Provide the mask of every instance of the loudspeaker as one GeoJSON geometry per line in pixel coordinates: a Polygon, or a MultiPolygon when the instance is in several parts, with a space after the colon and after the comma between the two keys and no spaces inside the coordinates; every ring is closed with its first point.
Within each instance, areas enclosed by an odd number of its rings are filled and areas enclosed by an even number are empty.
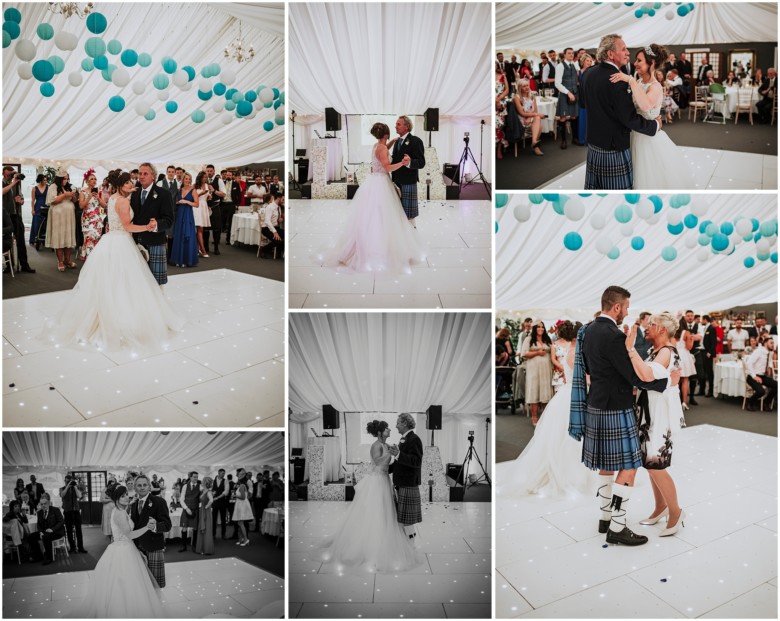
{"type": "Polygon", "coordinates": [[[341,117],[340,113],[333,108],[325,108],[326,131],[341,131],[341,117]]]}
{"type": "Polygon", "coordinates": [[[449,164],[445,163],[443,172],[444,176],[449,178],[455,181],[455,183],[459,183],[459,166],[454,164],[449,164]]]}
{"type": "Polygon", "coordinates": [[[454,480],[457,484],[463,485],[462,470],[462,464],[458,464],[448,463],[446,467],[446,476],[454,480]]]}
{"type": "Polygon", "coordinates": [[[433,430],[442,430],[442,405],[431,405],[426,411],[427,418],[426,419],[426,429],[433,430]]]}
{"type": "Polygon", "coordinates": [[[353,198],[357,191],[359,186],[356,184],[347,184],[347,196],[348,200],[353,198]]]}
{"type": "Polygon", "coordinates": [[[458,200],[460,193],[460,189],[459,185],[450,185],[445,185],[446,197],[447,200],[458,200]]]}
{"type": "Polygon", "coordinates": [[[355,489],[353,485],[346,485],[345,488],[345,501],[349,502],[353,501],[353,500],[355,496],[355,489]]]}
{"type": "Polygon", "coordinates": [[[439,108],[428,108],[424,114],[424,131],[439,131],[439,108]]]}
{"type": "Polygon", "coordinates": [[[292,461],[293,471],[293,482],[295,485],[299,485],[303,483],[304,479],[304,474],[306,459],[297,459],[292,461]]]}
{"type": "Polygon", "coordinates": [[[323,406],[323,428],[329,430],[340,428],[340,420],[339,411],[335,409],[332,405],[327,404],[323,406]]]}
{"type": "Polygon", "coordinates": [[[309,159],[303,158],[296,162],[298,170],[298,177],[297,179],[300,184],[304,184],[308,181],[309,163],[309,159]]]}
{"type": "Polygon", "coordinates": [[[463,487],[449,487],[449,498],[450,502],[461,502],[464,500],[465,488],[463,487]]]}

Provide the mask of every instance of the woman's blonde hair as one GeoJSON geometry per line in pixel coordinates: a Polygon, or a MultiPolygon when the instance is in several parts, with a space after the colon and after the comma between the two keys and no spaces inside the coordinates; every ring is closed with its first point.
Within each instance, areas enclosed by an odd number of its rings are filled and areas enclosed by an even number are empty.
{"type": "Polygon", "coordinates": [[[651,323],[655,324],[659,328],[664,328],[671,339],[676,334],[679,324],[675,317],[668,312],[657,313],[651,316],[651,323]]]}

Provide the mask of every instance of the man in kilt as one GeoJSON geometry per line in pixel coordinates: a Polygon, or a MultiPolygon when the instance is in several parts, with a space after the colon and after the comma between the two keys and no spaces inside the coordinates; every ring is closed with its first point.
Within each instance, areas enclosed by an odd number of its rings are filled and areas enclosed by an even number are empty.
{"type": "Polygon", "coordinates": [[[416,228],[415,219],[419,214],[418,203],[417,184],[419,180],[418,171],[425,167],[424,145],[421,139],[410,134],[413,128],[412,120],[407,116],[401,116],[396,120],[395,129],[399,136],[392,148],[391,159],[392,164],[403,162],[404,166],[392,172],[392,180],[400,188],[402,205],[407,218],[412,226],[416,228]]]}
{"type": "Polygon", "coordinates": [[[421,505],[421,500],[419,488],[421,484],[421,467],[423,455],[423,448],[421,439],[413,431],[416,424],[414,419],[409,413],[401,413],[397,419],[396,428],[402,436],[398,446],[394,446],[389,449],[395,460],[390,466],[397,497],[397,521],[402,524],[405,532],[416,547],[416,524],[422,522],[421,505]]]}
{"type": "MultiPolygon", "coordinates": [[[[628,314],[630,294],[625,288],[611,286],[604,291],[601,301],[602,313],[579,331],[575,353],[569,435],[578,440],[583,439],[582,461],[587,468],[599,470],[599,484],[597,494],[600,509],[599,532],[607,534],[606,542],[640,546],[648,541],[647,537],[634,534],[626,525],[626,511],[636,473],[642,462],[634,404],[633,387],[638,386],[649,390],[664,391],[669,380],[665,379],[642,382],[635,373],[626,348],[626,335],[618,326],[628,314]],[[585,397],[585,374],[590,374],[590,387],[585,397]]],[[[679,382],[679,371],[672,375],[672,384],[679,382]]]]}
{"type": "Polygon", "coordinates": [[[170,531],[172,525],[166,501],[161,497],[150,494],[150,485],[149,480],[144,474],[137,476],[134,483],[137,499],[132,503],[130,516],[137,531],[148,525],[153,528],[133,540],[136,546],[145,558],[148,567],[160,588],[164,588],[166,584],[165,575],[165,542],[164,533],[170,531]]]}
{"type": "MultiPolygon", "coordinates": [[[[564,50],[562,61],[555,69],[555,85],[558,92],[558,99],[556,113],[558,120],[558,129],[561,139],[560,149],[567,149],[567,129],[570,125],[569,121],[576,121],[578,113],[577,95],[578,91],[577,80],[577,70],[574,64],[573,50],[570,46],[564,50]]],[[[576,135],[573,131],[573,142],[578,143],[576,135]]]]}
{"type": "Polygon", "coordinates": [[[140,187],[133,192],[130,198],[133,215],[133,224],[146,225],[154,219],[158,227],[152,231],[137,233],[133,235],[137,243],[141,244],[149,252],[149,268],[160,286],[167,284],[167,246],[166,231],[172,230],[174,221],[173,200],[169,192],[165,188],[155,185],[156,169],[151,163],[144,163],[139,166],[139,179],[140,187]]]}
{"type": "Polygon", "coordinates": [[[580,87],[580,105],[587,110],[587,121],[586,136],[588,149],[587,153],[585,189],[610,190],[633,189],[633,171],[630,149],[630,135],[632,130],[653,137],[661,126],[660,117],[651,121],[637,115],[630,91],[623,82],[612,83],[609,78],[628,62],[630,55],[620,35],[613,34],[602,37],[597,53],[598,64],[584,72],[580,87]]]}

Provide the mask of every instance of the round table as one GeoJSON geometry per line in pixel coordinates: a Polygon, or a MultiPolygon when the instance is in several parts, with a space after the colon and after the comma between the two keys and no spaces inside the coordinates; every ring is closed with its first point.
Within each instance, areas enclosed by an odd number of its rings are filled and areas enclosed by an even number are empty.
{"type": "MultiPolygon", "coordinates": [[[[726,94],[727,110],[728,114],[724,116],[728,119],[735,113],[738,99],[738,88],[734,85],[729,87],[725,87],[726,94]]],[[[753,87],[749,89],[752,91],[751,96],[751,100],[754,114],[757,113],[756,105],[759,99],[758,92],[758,87],[753,87]]]]}
{"type": "Polygon", "coordinates": [[[177,509],[169,514],[171,521],[171,530],[164,534],[166,539],[180,538],[182,535],[182,530],[180,524],[180,519],[184,509],[177,509]]]}
{"type": "Polygon", "coordinates": [[[266,534],[274,536],[279,536],[281,529],[281,525],[283,517],[283,513],[277,508],[270,508],[264,510],[261,523],[261,534],[266,534]]]}
{"type": "Polygon", "coordinates": [[[716,398],[720,394],[736,397],[744,397],[745,393],[745,383],[743,367],[741,361],[728,361],[726,362],[719,362],[714,365],[714,384],[713,393],[716,398]]]}
{"type": "Polygon", "coordinates": [[[541,121],[542,133],[555,132],[555,117],[557,105],[557,99],[551,98],[537,97],[536,100],[538,112],[547,116],[543,119],[541,121]]]}
{"type": "Polygon", "coordinates": [[[343,166],[342,143],[341,139],[337,138],[332,138],[328,139],[313,139],[310,145],[315,146],[325,147],[327,151],[327,167],[326,171],[327,177],[327,181],[339,181],[343,176],[343,166]]]}
{"type": "Polygon", "coordinates": [[[323,470],[324,482],[338,481],[341,477],[340,473],[341,459],[341,447],[339,437],[309,437],[307,440],[307,450],[306,463],[304,473],[304,480],[309,479],[309,468],[311,461],[308,455],[308,447],[314,445],[322,445],[325,447],[324,452],[324,459],[323,470]]]}
{"type": "Polygon", "coordinates": [[[260,241],[260,232],[259,215],[252,213],[237,213],[233,215],[231,227],[231,235],[230,244],[237,242],[249,245],[258,245],[260,241]]]}

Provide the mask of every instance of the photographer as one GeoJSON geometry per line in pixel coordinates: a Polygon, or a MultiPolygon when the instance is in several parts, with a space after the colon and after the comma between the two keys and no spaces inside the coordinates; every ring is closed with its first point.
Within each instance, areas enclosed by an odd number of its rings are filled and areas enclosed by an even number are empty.
{"type": "Polygon", "coordinates": [[[16,173],[12,166],[3,166],[3,204],[4,220],[7,213],[10,218],[17,251],[17,256],[23,272],[35,273],[34,269],[29,266],[25,241],[25,231],[22,216],[22,207],[24,203],[24,199],[21,194],[21,182],[25,177],[20,173],[16,173]]]}
{"type": "Polygon", "coordinates": [[[74,554],[77,549],[79,553],[87,553],[83,546],[83,540],[81,526],[81,515],[80,500],[84,492],[84,487],[80,480],[70,473],[65,476],[65,485],[59,489],[59,494],[62,499],[62,506],[70,551],[74,554]],[[75,544],[73,533],[75,527],[75,544]]]}

